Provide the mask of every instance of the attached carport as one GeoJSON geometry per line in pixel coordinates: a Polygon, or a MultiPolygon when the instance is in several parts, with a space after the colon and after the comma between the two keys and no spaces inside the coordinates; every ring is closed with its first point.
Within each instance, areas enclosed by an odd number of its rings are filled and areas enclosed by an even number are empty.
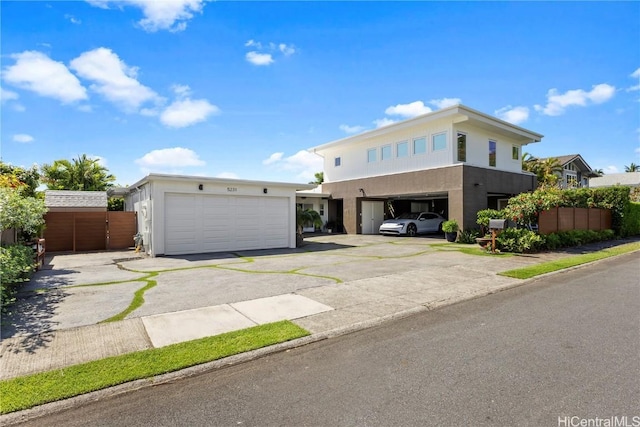
{"type": "Polygon", "coordinates": [[[283,248],[294,248],[296,244],[296,222],[295,208],[296,190],[308,190],[315,186],[307,184],[286,183],[161,174],[151,174],[130,187],[125,203],[126,209],[138,211],[139,229],[142,235],[144,250],[150,255],[175,255],[244,250],[283,248]]]}

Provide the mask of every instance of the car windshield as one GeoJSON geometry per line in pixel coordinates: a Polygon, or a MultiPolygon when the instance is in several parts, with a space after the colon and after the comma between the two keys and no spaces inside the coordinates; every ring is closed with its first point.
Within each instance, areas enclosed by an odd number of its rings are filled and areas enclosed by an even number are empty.
{"type": "Polygon", "coordinates": [[[414,212],[416,213],[406,213],[402,214],[395,219],[410,219],[414,220],[417,219],[420,214],[421,213],[414,212]]]}

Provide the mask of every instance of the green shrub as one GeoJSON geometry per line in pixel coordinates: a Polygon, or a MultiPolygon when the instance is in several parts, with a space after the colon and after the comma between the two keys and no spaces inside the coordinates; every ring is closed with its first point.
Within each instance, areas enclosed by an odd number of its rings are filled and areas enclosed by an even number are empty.
{"type": "Polygon", "coordinates": [[[591,230],[572,230],[564,232],[554,233],[544,236],[544,243],[543,248],[550,250],[581,245],[601,241],[610,240],[615,237],[615,232],[609,228],[608,230],[595,231],[591,230]]]}
{"type": "Polygon", "coordinates": [[[497,248],[504,252],[523,253],[535,252],[543,248],[544,240],[542,237],[535,232],[527,229],[507,228],[498,235],[496,244],[497,248]]]}
{"type": "Polygon", "coordinates": [[[476,242],[476,238],[480,236],[480,230],[476,229],[467,229],[459,233],[458,239],[458,243],[471,244],[475,244],[476,242]]]}
{"type": "Polygon", "coordinates": [[[490,219],[507,219],[505,212],[502,210],[488,209],[484,209],[486,210],[481,210],[477,212],[477,223],[481,228],[481,233],[487,233],[488,231],[489,223],[490,219]]]}
{"type": "Polygon", "coordinates": [[[459,226],[456,220],[455,219],[451,219],[451,220],[444,221],[442,224],[442,231],[448,233],[454,233],[458,231],[459,230],[459,226]]]}
{"type": "Polygon", "coordinates": [[[640,235],[640,203],[630,201],[627,205],[624,211],[620,234],[623,237],[638,235],[640,235]]]}
{"type": "Polygon", "coordinates": [[[28,280],[34,269],[33,251],[29,246],[19,245],[0,246],[0,294],[1,314],[7,313],[7,307],[15,301],[15,295],[17,291],[17,286],[21,283],[28,280]]]}

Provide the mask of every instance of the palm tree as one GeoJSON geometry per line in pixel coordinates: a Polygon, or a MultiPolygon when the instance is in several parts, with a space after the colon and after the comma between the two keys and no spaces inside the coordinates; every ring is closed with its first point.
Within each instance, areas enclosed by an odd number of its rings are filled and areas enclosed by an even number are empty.
{"type": "Polygon", "coordinates": [[[314,174],[315,179],[314,181],[310,181],[309,184],[313,184],[318,185],[322,184],[324,181],[324,173],[322,172],[318,172],[314,174]]]}
{"type": "Polygon", "coordinates": [[[628,166],[625,166],[625,172],[639,172],[640,170],[640,166],[635,164],[636,163],[632,163],[628,166]]]}
{"type": "Polygon", "coordinates": [[[604,173],[603,169],[594,169],[593,172],[598,175],[600,176],[604,175],[604,173]]]}
{"type": "Polygon", "coordinates": [[[302,235],[303,231],[303,227],[307,225],[313,225],[316,227],[322,227],[322,220],[319,213],[314,210],[310,209],[305,209],[305,210],[298,208],[297,211],[297,230],[299,235],[302,235]]]}
{"type": "Polygon", "coordinates": [[[89,158],[85,153],[71,161],[65,159],[55,160],[52,165],[46,164],[42,166],[43,180],[49,189],[56,190],[99,191],[104,191],[113,185],[112,182],[115,181],[115,177],[108,173],[108,169],[99,163],[98,159],[89,158]]]}

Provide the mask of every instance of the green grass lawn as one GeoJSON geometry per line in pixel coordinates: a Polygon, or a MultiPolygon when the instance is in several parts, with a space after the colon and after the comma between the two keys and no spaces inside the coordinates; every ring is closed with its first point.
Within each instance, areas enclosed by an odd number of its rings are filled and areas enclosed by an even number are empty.
{"type": "Polygon", "coordinates": [[[640,249],[640,242],[636,242],[601,250],[600,251],[573,256],[557,260],[534,265],[522,268],[500,272],[499,275],[520,279],[528,279],[539,275],[564,269],[576,266],[606,258],[635,251],[640,249]]]}
{"type": "Polygon", "coordinates": [[[309,335],[309,332],[288,321],[281,321],[201,339],[172,345],[156,349],[150,349],[72,366],[57,370],[0,381],[0,413],[4,414],[79,395],[139,379],[148,378],[241,353],[309,335]]]}

